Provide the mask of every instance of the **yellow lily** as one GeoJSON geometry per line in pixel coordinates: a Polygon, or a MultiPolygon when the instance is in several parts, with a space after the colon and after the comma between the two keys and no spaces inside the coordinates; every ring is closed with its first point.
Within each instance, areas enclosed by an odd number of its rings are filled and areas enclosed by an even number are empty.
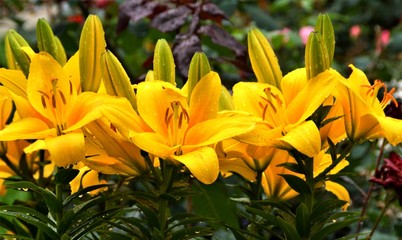
{"type": "MultiPolygon", "coordinates": [[[[46,149],[50,152],[51,158],[57,166],[64,166],[81,161],[85,156],[85,145],[84,136],[80,128],[104,115],[109,115],[109,111],[120,112],[123,116],[131,106],[126,99],[121,99],[107,95],[98,94],[91,92],[79,93],[79,79],[76,78],[79,71],[77,56],[72,57],[64,67],[63,67],[46,52],[42,52],[31,56],[30,72],[27,80],[26,93],[26,97],[22,96],[10,89],[17,110],[21,119],[12,123],[0,131],[0,141],[10,141],[20,139],[38,139],[31,146],[25,149],[26,153],[40,149],[46,149]]],[[[0,72],[0,76],[5,72],[12,74],[16,72],[9,72],[6,70],[0,72]]],[[[23,95],[24,89],[19,93],[23,95]]]]}
{"type": "MultiPolygon", "coordinates": [[[[74,169],[78,169],[79,171],[78,175],[70,182],[71,194],[76,193],[80,188],[84,188],[96,185],[102,184],[106,184],[107,180],[99,179],[99,173],[86,166],[82,163],[79,163],[74,166],[74,169]]],[[[97,189],[89,192],[89,194],[94,195],[102,191],[108,189],[106,188],[99,188],[97,189]]]]}
{"type": "Polygon", "coordinates": [[[371,85],[366,76],[361,70],[351,65],[350,67],[353,71],[348,79],[342,79],[341,83],[338,88],[335,95],[342,103],[344,114],[346,131],[349,138],[357,142],[365,140],[370,140],[382,137],[386,138],[391,145],[396,145],[402,142],[402,121],[386,116],[383,109],[392,101],[396,105],[398,104],[392,95],[395,90],[395,88],[388,92],[385,84],[378,80],[375,81],[373,85],[371,85]],[[383,99],[380,101],[376,98],[380,88],[384,88],[383,99]]]}
{"type": "Polygon", "coordinates": [[[294,158],[289,155],[287,151],[281,150],[277,150],[276,155],[277,157],[273,158],[272,162],[266,169],[263,173],[262,178],[262,186],[265,193],[269,199],[274,200],[280,200],[285,201],[291,199],[299,194],[289,186],[285,180],[280,174],[293,174],[295,173],[283,167],[277,165],[282,164],[288,162],[295,162],[294,158]]]}
{"type": "Polygon", "coordinates": [[[149,153],[161,158],[169,160],[175,163],[179,162],[186,166],[189,170],[197,179],[206,184],[209,184],[215,181],[219,172],[219,165],[217,155],[212,145],[225,139],[241,134],[243,134],[253,129],[255,124],[251,122],[244,121],[244,118],[226,117],[218,117],[219,100],[221,89],[221,82],[218,74],[214,72],[210,72],[199,81],[192,91],[190,101],[187,103],[187,97],[180,90],[169,83],[160,81],[146,81],[139,84],[137,90],[137,100],[138,112],[140,116],[149,126],[152,131],[148,131],[140,132],[132,131],[131,136],[131,140],[138,146],[149,153]]]}
{"type": "Polygon", "coordinates": [[[283,77],[281,91],[277,88],[271,85],[263,83],[245,82],[237,83],[233,88],[233,99],[236,110],[247,111],[260,119],[260,124],[258,124],[255,130],[250,133],[240,136],[240,141],[259,146],[269,146],[287,150],[295,149],[309,157],[314,157],[321,149],[321,140],[319,130],[312,120],[307,120],[332,92],[337,84],[335,71],[331,70],[326,71],[307,81],[306,74],[304,69],[298,69],[283,77]]]}

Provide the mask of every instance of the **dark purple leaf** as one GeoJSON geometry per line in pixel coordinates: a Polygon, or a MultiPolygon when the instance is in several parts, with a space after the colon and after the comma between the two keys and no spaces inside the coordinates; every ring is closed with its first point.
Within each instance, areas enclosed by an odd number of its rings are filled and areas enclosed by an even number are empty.
{"type": "Polygon", "coordinates": [[[186,21],[186,20],[191,13],[192,11],[188,8],[184,6],[181,6],[177,8],[170,9],[158,15],[152,20],[151,25],[153,27],[163,32],[168,32],[176,30],[182,26],[186,21]]]}
{"type": "Polygon", "coordinates": [[[212,3],[206,3],[202,5],[202,8],[200,14],[200,18],[203,19],[209,19],[219,24],[221,24],[222,20],[227,18],[224,12],[216,5],[212,3]]]}
{"type": "Polygon", "coordinates": [[[187,77],[188,73],[188,70],[190,62],[195,52],[200,51],[201,51],[201,43],[199,37],[196,35],[181,35],[176,37],[176,44],[174,44],[173,49],[173,53],[175,58],[175,62],[178,69],[182,76],[183,76],[187,77]]]}
{"type": "Polygon", "coordinates": [[[128,0],[121,4],[119,8],[119,18],[117,26],[117,32],[120,32],[126,28],[127,28],[129,21],[135,22],[148,17],[152,18],[152,17],[161,12],[166,10],[167,7],[155,1],[137,0],[128,0]]]}
{"type": "Polygon", "coordinates": [[[206,25],[199,28],[198,33],[203,34],[209,36],[214,43],[225,47],[230,49],[235,52],[236,56],[245,56],[246,54],[246,48],[235,39],[228,33],[223,29],[215,24],[211,24],[213,25],[206,25]]]}

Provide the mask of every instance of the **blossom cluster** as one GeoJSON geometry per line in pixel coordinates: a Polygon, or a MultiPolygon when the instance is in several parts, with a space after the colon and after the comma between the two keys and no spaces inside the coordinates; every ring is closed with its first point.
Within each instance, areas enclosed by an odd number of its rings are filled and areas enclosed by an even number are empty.
{"type": "Polygon", "coordinates": [[[384,115],[384,108],[389,104],[398,104],[384,83],[376,79],[373,84],[360,69],[350,64],[351,75],[346,78],[330,67],[334,49],[334,42],[326,20],[312,32],[306,42],[306,66],[283,75],[275,55],[268,41],[258,29],[252,29],[248,35],[249,58],[257,81],[239,82],[229,92],[221,83],[220,75],[210,68],[207,58],[204,53],[196,52],[189,66],[188,82],[179,87],[175,80],[175,64],[168,43],[162,39],[156,44],[153,69],[148,72],[144,82],[132,84],[119,61],[106,47],[102,25],[96,16],[91,15],[86,21],[81,35],[79,51],[68,59],[58,38],[54,36],[46,22],[38,21],[38,53],[34,51],[18,33],[10,30],[6,39],[6,54],[8,69],[0,68],[1,144],[0,193],[5,194],[4,179],[18,174],[22,156],[26,161],[34,178],[50,177],[58,167],[78,169],[80,173],[70,182],[72,193],[80,188],[106,182],[98,174],[134,177],[152,174],[154,170],[169,165],[187,173],[204,184],[213,184],[219,176],[227,177],[235,173],[251,183],[260,181],[266,199],[286,201],[300,194],[285,176],[292,175],[315,186],[320,185],[345,202],[344,211],[350,203],[349,194],[345,187],[330,178],[349,164],[346,158],[349,152],[337,153],[333,151],[336,144],[347,141],[352,145],[384,137],[392,146],[402,142],[402,121],[384,115]],[[311,169],[300,170],[300,165],[311,169]],[[380,92],[383,99],[377,99],[380,92]]]}

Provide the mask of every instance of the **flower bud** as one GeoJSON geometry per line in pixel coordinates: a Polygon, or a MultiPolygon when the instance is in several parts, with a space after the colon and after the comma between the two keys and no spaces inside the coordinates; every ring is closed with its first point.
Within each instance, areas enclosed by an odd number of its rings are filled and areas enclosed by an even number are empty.
{"type": "Polygon", "coordinates": [[[105,51],[106,46],[106,42],[104,36],[104,31],[100,20],[98,16],[93,15],[89,15],[85,22],[81,33],[79,45],[79,61],[80,69],[81,85],[82,91],[91,91],[95,92],[98,91],[101,81],[101,75],[100,62],[101,56],[105,51]]]}
{"type": "Polygon", "coordinates": [[[165,39],[159,39],[156,44],[155,49],[153,64],[154,70],[154,78],[155,80],[159,80],[171,83],[171,84],[176,85],[175,76],[175,65],[173,55],[169,45],[165,39]]]}
{"type": "Polygon", "coordinates": [[[65,52],[59,40],[55,37],[51,27],[50,26],[46,20],[42,18],[38,20],[36,27],[36,35],[38,47],[39,51],[44,51],[49,53],[59,64],[63,66],[66,62],[67,61],[65,52]]]}
{"type": "Polygon", "coordinates": [[[190,63],[188,77],[187,83],[188,95],[188,100],[190,100],[191,95],[192,91],[200,79],[201,79],[207,74],[211,71],[211,69],[207,58],[205,54],[201,52],[196,52],[192,58],[191,62],[190,63]]]}
{"type": "Polygon", "coordinates": [[[110,51],[106,51],[101,58],[101,65],[103,81],[108,94],[127,98],[130,102],[132,106],[136,111],[137,108],[136,103],[136,99],[134,91],[129,78],[123,67],[117,58],[110,51]]]}
{"type": "Polygon", "coordinates": [[[248,34],[248,43],[249,55],[252,67],[255,74],[258,82],[267,83],[271,84],[280,89],[281,85],[282,73],[279,65],[278,60],[271,46],[268,41],[262,33],[257,29],[252,29],[248,34]]]}
{"type": "Polygon", "coordinates": [[[221,88],[221,94],[219,100],[219,111],[226,110],[234,110],[234,105],[233,101],[232,96],[228,90],[227,89],[227,88],[222,85],[221,88]]]}
{"type": "Polygon", "coordinates": [[[333,57],[334,57],[335,45],[335,36],[333,27],[332,23],[328,14],[320,14],[317,19],[315,27],[315,31],[320,33],[322,38],[322,40],[325,45],[328,52],[329,61],[329,65],[331,65],[333,57]]]}
{"type": "Polygon", "coordinates": [[[9,30],[11,31],[8,31],[5,37],[5,52],[7,64],[9,69],[14,69],[21,70],[27,78],[29,72],[30,60],[29,56],[20,48],[22,47],[26,47],[30,48],[30,47],[26,40],[14,30],[9,30]]]}
{"type": "Polygon", "coordinates": [[[311,32],[308,39],[306,46],[305,53],[305,63],[306,67],[307,79],[310,79],[316,76],[320,73],[330,68],[330,61],[328,56],[328,52],[325,44],[324,44],[320,33],[316,32],[311,32]]]}

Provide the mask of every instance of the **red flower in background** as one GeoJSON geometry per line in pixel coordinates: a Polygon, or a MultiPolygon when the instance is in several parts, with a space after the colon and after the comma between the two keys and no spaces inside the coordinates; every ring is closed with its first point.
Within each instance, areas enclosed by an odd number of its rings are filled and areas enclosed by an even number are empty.
{"type": "Polygon", "coordinates": [[[391,152],[389,158],[390,159],[384,159],[384,163],[382,167],[376,172],[374,177],[369,180],[381,185],[386,189],[393,189],[398,195],[400,205],[402,205],[402,158],[396,152],[391,152]]]}

